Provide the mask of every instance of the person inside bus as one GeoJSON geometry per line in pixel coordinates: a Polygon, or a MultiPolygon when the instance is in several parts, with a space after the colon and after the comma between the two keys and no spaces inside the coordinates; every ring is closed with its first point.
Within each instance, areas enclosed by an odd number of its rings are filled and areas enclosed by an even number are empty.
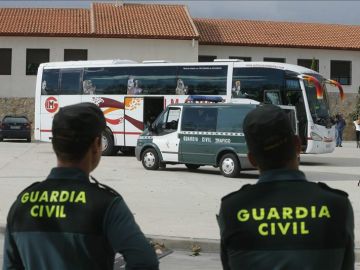
{"type": "Polygon", "coordinates": [[[248,94],[243,90],[245,89],[241,89],[241,84],[240,80],[236,80],[235,83],[234,87],[232,89],[232,98],[247,98],[248,96],[248,94]]]}
{"type": "Polygon", "coordinates": [[[130,76],[128,80],[127,89],[127,94],[136,95],[141,94],[143,90],[139,87],[139,81],[137,80],[132,76],[130,76]]]}
{"type": "Polygon", "coordinates": [[[95,94],[96,86],[93,85],[91,80],[84,80],[83,83],[83,94],[95,94]]]}
{"type": "Polygon", "coordinates": [[[248,158],[252,165],[259,169],[259,179],[257,183],[244,185],[240,190],[233,192],[222,198],[218,221],[220,229],[221,245],[221,259],[224,270],[247,269],[256,270],[260,269],[297,270],[303,269],[314,270],[324,269],[329,270],[354,270],[354,215],[348,195],[343,191],[331,188],[325,184],[308,181],[304,173],[300,171],[298,157],[301,150],[300,140],[295,134],[288,117],[284,111],[277,106],[268,104],[260,106],[248,113],[243,122],[243,129],[248,149],[248,158]]]}

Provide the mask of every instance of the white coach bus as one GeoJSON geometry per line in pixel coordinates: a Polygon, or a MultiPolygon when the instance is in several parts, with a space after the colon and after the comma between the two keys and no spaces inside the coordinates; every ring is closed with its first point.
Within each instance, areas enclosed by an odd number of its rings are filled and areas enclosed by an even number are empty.
{"type": "Polygon", "coordinates": [[[50,141],[52,121],[54,115],[60,107],[81,102],[93,102],[101,108],[105,116],[107,124],[107,129],[103,136],[103,155],[110,155],[119,149],[124,152],[133,150],[136,145],[137,139],[148,123],[152,122],[163,110],[169,104],[182,103],[193,96],[199,95],[210,96],[220,96],[227,101],[246,103],[252,100],[279,105],[291,105],[296,107],[298,119],[298,128],[304,153],[328,153],[333,151],[335,147],[335,129],[331,122],[326,83],[338,86],[342,99],[343,95],[342,87],[336,82],[328,80],[315,71],[299,66],[281,63],[261,62],[222,61],[195,63],[169,63],[158,61],[140,63],[124,60],[100,60],[95,61],[84,61],[44,63],[39,66],[36,87],[35,112],[35,139],[42,141],[50,141]]]}

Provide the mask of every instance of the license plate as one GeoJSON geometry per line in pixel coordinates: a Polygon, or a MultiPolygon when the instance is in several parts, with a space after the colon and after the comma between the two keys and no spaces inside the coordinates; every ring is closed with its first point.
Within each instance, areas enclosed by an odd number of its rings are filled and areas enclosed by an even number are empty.
{"type": "Polygon", "coordinates": [[[20,126],[10,126],[10,129],[20,129],[20,126]]]}

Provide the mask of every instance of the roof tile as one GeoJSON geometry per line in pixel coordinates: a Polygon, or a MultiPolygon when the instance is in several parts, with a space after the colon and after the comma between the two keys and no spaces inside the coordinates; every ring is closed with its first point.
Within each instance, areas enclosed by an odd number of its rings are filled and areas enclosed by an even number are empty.
{"type": "Polygon", "coordinates": [[[308,23],[280,22],[262,21],[240,20],[210,19],[193,19],[200,36],[199,43],[205,45],[223,45],[246,46],[284,47],[308,48],[331,49],[337,49],[360,50],[360,26],[354,25],[342,25],[330,24],[308,23]]]}

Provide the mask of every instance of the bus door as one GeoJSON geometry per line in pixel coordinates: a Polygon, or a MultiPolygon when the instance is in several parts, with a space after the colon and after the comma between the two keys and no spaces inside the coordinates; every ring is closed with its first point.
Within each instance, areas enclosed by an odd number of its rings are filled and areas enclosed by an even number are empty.
{"type": "Polygon", "coordinates": [[[164,109],[164,97],[144,97],[143,106],[144,110],[143,111],[143,121],[145,128],[150,124],[152,124],[154,121],[161,113],[164,109]]]}

